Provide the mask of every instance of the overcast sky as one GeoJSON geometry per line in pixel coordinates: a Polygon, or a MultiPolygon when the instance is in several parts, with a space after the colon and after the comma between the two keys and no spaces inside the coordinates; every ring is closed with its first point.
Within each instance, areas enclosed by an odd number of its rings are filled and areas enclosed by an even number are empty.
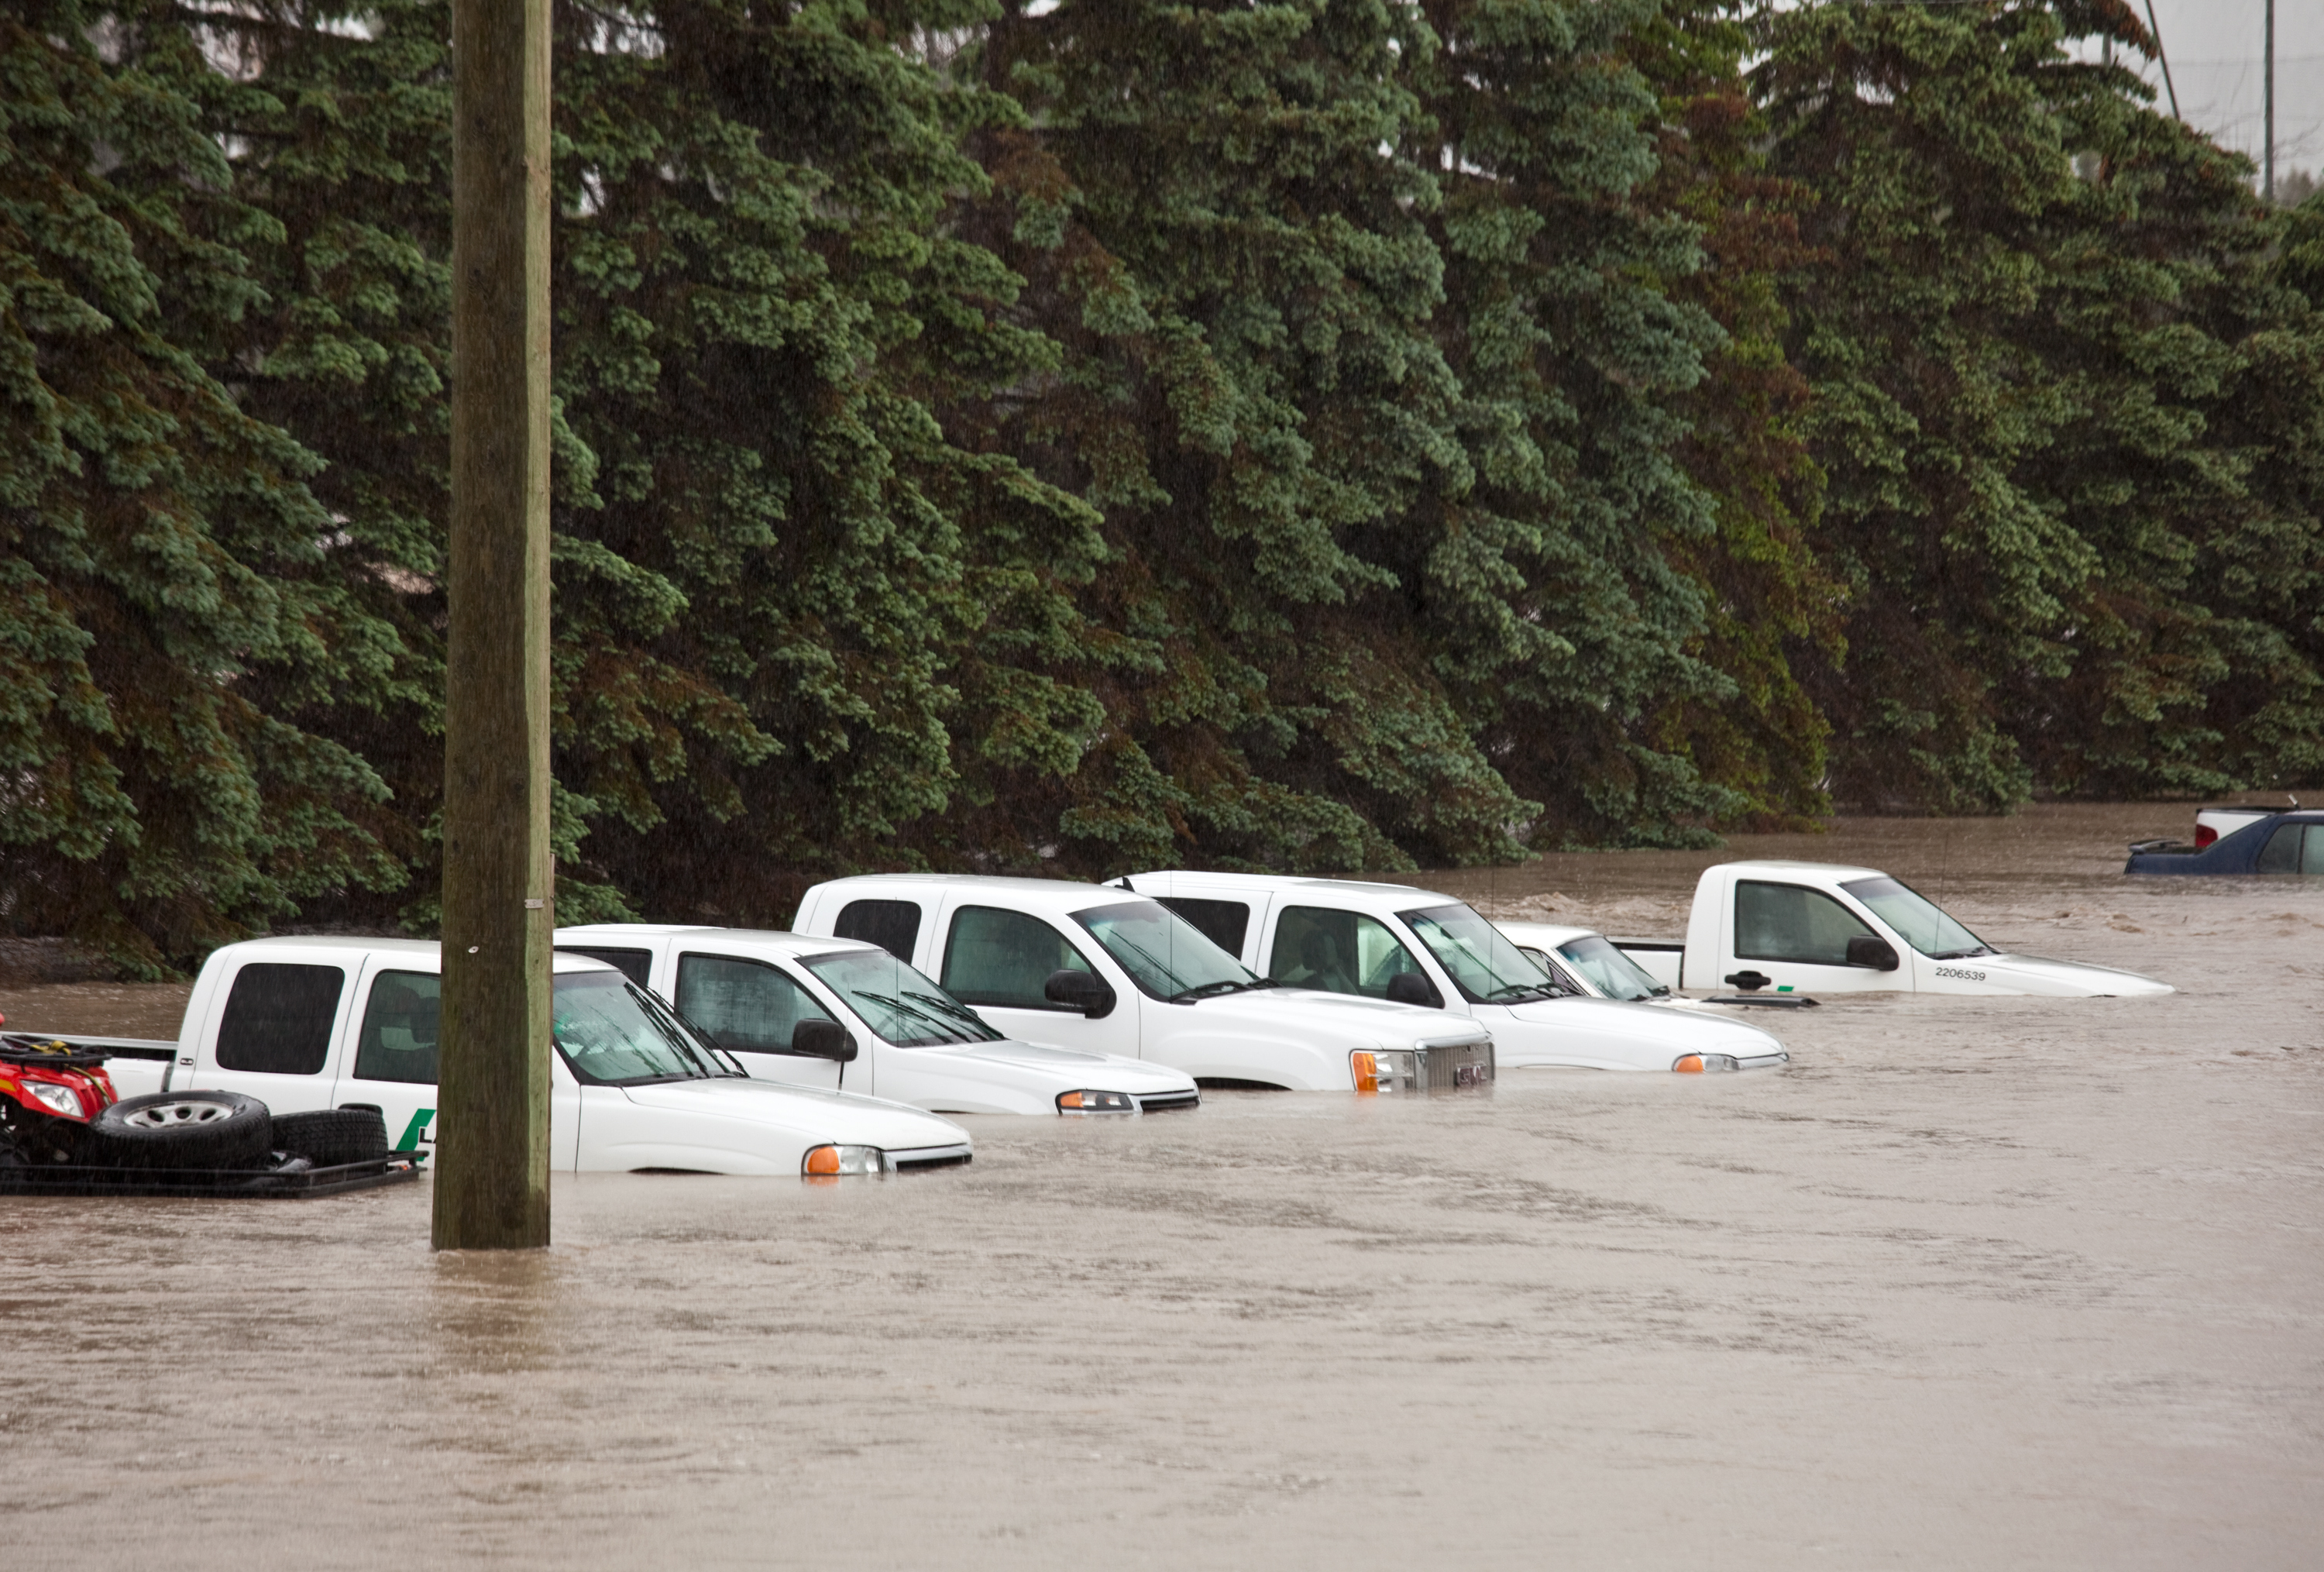
{"type": "MultiPolygon", "coordinates": [[[[2151,0],[2183,116],[2220,143],[2259,158],[2262,139],[2263,61],[2266,0],[2151,0]]],[[[2276,140],[2278,177],[2292,168],[2315,172],[2324,162],[2324,0],[2276,0],[2276,140]]],[[[2158,86],[2157,106],[2167,108],[2159,71],[2150,66],[2146,75],[2158,86]]],[[[2131,0],[2143,16],[2147,0],[2131,0]]]]}

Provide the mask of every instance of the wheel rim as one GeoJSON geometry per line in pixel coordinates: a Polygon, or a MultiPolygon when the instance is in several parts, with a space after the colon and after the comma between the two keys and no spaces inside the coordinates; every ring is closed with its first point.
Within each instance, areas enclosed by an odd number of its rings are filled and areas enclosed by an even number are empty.
{"type": "Polygon", "coordinates": [[[149,1105],[123,1115],[122,1122],[134,1128],[143,1130],[197,1128],[213,1125],[232,1116],[235,1110],[232,1105],[208,1100],[183,1099],[149,1105]]]}

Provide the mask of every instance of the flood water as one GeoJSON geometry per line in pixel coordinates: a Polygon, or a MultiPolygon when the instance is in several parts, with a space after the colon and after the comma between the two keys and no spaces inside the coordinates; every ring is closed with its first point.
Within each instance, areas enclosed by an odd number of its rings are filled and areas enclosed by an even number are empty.
{"type": "MultiPolygon", "coordinates": [[[[811,1189],[788,1181],[591,1175],[558,1183],[553,1250],[512,1256],[430,1255],[422,1187],[303,1203],[0,1200],[0,1296],[14,1335],[0,1402],[5,1562],[28,1567],[2305,1567],[2319,1562],[2324,1432],[2324,880],[2125,880],[2124,840],[2190,829],[2190,808],[2038,809],[2009,821],[1849,821],[1830,837],[1738,837],[1723,853],[1598,855],[1431,877],[1492,911],[1676,936],[1695,874],[1710,861],[1768,854],[1869,864],[1916,883],[1997,946],[2144,971],[2181,990],[2153,1001],[1844,997],[1776,1021],[1794,1056],[1784,1072],[1712,1077],[1508,1071],[1495,1091],[1422,1100],[1217,1093],[1197,1113],[1115,1123],[977,1119],[973,1170],[811,1189]]],[[[0,994],[13,1025],[124,1031],[171,1015],[179,992],[80,985],[0,994]]]]}

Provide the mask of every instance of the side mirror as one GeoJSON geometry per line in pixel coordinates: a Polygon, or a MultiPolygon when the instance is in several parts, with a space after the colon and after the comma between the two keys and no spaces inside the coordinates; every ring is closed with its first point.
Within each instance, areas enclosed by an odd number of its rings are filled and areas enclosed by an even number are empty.
{"type": "Polygon", "coordinates": [[[1050,974],[1044,983],[1044,995],[1048,1001],[1080,1010],[1090,1019],[1101,1018],[1111,1012],[1115,1003],[1114,991],[1101,979],[1087,972],[1064,967],[1050,974]]]}
{"type": "Polygon", "coordinates": [[[791,1052],[804,1056],[822,1058],[843,1063],[853,1062],[858,1056],[858,1047],[852,1036],[839,1022],[826,1019],[807,1019],[796,1022],[791,1040],[791,1052]]]}
{"type": "Polygon", "coordinates": [[[1391,975],[1387,984],[1386,997],[1389,1002],[1435,1008],[1442,1008],[1435,990],[1423,974],[1407,971],[1391,975]]]}
{"type": "Polygon", "coordinates": [[[1887,972],[1898,969],[1899,958],[1894,948],[1877,937],[1865,935],[1850,939],[1847,943],[1846,953],[1847,964],[1852,966],[1887,972]]]}

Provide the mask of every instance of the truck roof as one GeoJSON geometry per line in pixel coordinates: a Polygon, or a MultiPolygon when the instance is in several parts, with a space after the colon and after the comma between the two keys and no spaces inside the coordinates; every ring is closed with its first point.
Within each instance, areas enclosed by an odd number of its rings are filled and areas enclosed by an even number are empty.
{"type": "Polygon", "coordinates": [[[1132,875],[1133,879],[1185,880],[1221,889],[1246,889],[1255,892],[1309,888],[1328,888],[1344,892],[1399,897],[1415,896],[1446,902],[1454,902],[1460,898],[1420,886],[1347,879],[1286,874],[1258,874],[1176,869],[1151,871],[1132,875]]]}
{"type": "MultiPolygon", "coordinates": [[[[399,955],[440,966],[439,941],[395,938],[340,935],[273,935],[239,941],[224,948],[248,950],[351,952],[356,955],[399,955]]],[[[552,971],[567,972],[608,969],[604,964],[587,957],[559,953],[552,957],[552,971]]]]}
{"type": "Polygon", "coordinates": [[[860,939],[801,934],[786,930],[770,930],[694,925],[663,925],[608,923],[557,929],[556,942],[561,945],[608,939],[657,937],[672,934],[700,935],[722,944],[783,956],[826,955],[847,950],[878,950],[881,947],[860,939]]]}
{"type": "Polygon", "coordinates": [[[1868,867],[1801,860],[1763,859],[1714,865],[1712,871],[1733,873],[1782,873],[1849,879],[1889,877],[1884,871],[1868,867]]]}

